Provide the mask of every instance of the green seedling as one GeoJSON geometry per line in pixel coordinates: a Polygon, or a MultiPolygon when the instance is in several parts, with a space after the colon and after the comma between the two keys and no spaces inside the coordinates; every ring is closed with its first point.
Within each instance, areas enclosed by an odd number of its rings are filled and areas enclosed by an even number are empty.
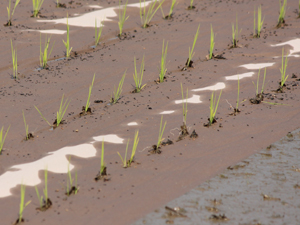
{"type": "Polygon", "coordinates": [[[126,160],[127,156],[127,152],[129,143],[130,140],[128,140],[125,153],[124,160],[118,151],[118,154],[120,157],[123,164],[124,169],[125,168],[129,167],[134,160],[135,155],[137,147],[139,140],[139,136],[138,138],[139,131],[136,131],[135,133],[134,142],[133,144],[131,156],[129,160],[127,162],[126,160]]]}
{"type": "Polygon", "coordinates": [[[121,0],[119,0],[119,23],[118,21],[119,29],[119,37],[121,37],[123,29],[124,24],[125,22],[129,17],[128,15],[126,18],[126,12],[128,0],[126,2],[126,3],[123,8],[123,14],[121,11],[121,0]]]}
{"type": "Polygon", "coordinates": [[[189,9],[194,9],[196,7],[194,6],[193,5],[194,0],[190,0],[190,4],[188,8],[189,9]]]}
{"type": "Polygon", "coordinates": [[[52,126],[42,114],[39,109],[35,106],[34,106],[41,116],[47,123],[50,127],[52,126]]]}
{"type": "Polygon", "coordinates": [[[52,204],[52,203],[48,197],[48,192],[47,183],[48,171],[46,167],[44,173],[45,184],[45,188],[43,190],[44,196],[40,196],[37,186],[35,186],[36,193],[39,200],[40,207],[39,209],[43,211],[49,208],[52,204]]]}
{"type": "Polygon", "coordinates": [[[63,103],[64,95],[65,94],[63,94],[60,105],[59,111],[57,112],[56,125],[56,126],[60,126],[59,125],[62,121],[65,113],[69,105],[70,101],[68,103],[68,99],[64,102],[63,103]]]}
{"type": "Polygon", "coordinates": [[[102,32],[103,26],[101,20],[100,22],[99,29],[97,26],[97,19],[95,19],[95,48],[99,43],[102,32]]]}
{"type": "Polygon", "coordinates": [[[43,52],[42,50],[42,46],[41,37],[41,33],[40,35],[40,65],[44,70],[47,66],[48,58],[49,58],[52,52],[54,45],[55,41],[53,44],[51,49],[49,53],[48,53],[50,42],[51,37],[50,36],[47,40],[47,34],[45,38],[45,44],[43,52]]]}
{"type": "Polygon", "coordinates": [[[210,102],[210,113],[209,122],[208,126],[212,125],[216,120],[215,121],[215,117],[219,103],[222,92],[222,91],[221,89],[217,103],[216,101],[216,96],[214,96],[214,91],[212,92],[210,102]]]}
{"type": "Polygon", "coordinates": [[[29,129],[27,124],[26,121],[23,109],[22,111],[23,117],[25,127],[26,135],[25,140],[28,140],[29,138],[29,134],[28,129],[29,129]]]}
{"type": "Polygon", "coordinates": [[[86,113],[90,105],[90,98],[93,86],[95,77],[95,74],[94,74],[92,82],[90,86],[89,87],[89,93],[87,101],[85,108],[85,111],[86,113]]]}
{"type": "Polygon", "coordinates": [[[157,11],[161,6],[165,0],[162,0],[161,3],[160,2],[155,10],[156,3],[159,2],[156,0],[153,2],[146,12],[146,5],[145,0],[144,1],[144,6],[142,9],[142,0],[139,0],[140,4],[140,16],[143,29],[148,27],[150,22],[157,11]]]}
{"type": "Polygon", "coordinates": [[[186,127],[187,115],[187,105],[188,91],[188,87],[186,91],[186,96],[184,99],[184,93],[182,83],[181,84],[181,88],[182,98],[183,114],[183,123],[186,127]]]}
{"type": "Polygon", "coordinates": [[[123,84],[125,79],[126,73],[126,71],[125,71],[120,81],[117,89],[116,90],[114,86],[114,90],[113,95],[114,97],[111,96],[111,104],[113,104],[117,103],[120,98],[122,91],[123,84]]]}
{"type": "Polygon", "coordinates": [[[16,0],[12,13],[11,10],[11,0],[9,0],[9,6],[7,8],[8,17],[8,21],[6,25],[7,26],[11,26],[12,24],[12,18],[14,14],[16,8],[20,1],[21,0],[16,0]]]}
{"type": "MultiPolygon", "coordinates": [[[[279,0],[280,6],[280,13],[279,15],[277,27],[283,26],[281,25],[285,23],[285,20],[284,20],[286,12],[287,0],[283,0],[283,4],[281,4],[281,0],[279,0]]],[[[299,4],[300,6],[300,3],[299,4]]]]}
{"type": "Polygon", "coordinates": [[[20,202],[19,217],[17,221],[17,225],[18,224],[24,221],[23,216],[24,209],[29,205],[31,201],[27,201],[29,202],[25,203],[25,192],[26,186],[22,184],[21,185],[21,198],[20,202]]]}
{"type": "Polygon", "coordinates": [[[160,7],[163,17],[163,18],[168,19],[172,18],[174,8],[177,2],[177,4],[178,4],[177,0],[172,0],[171,6],[169,12],[170,13],[166,16],[165,16],[163,11],[162,6],[160,7]]]}
{"type": "Polygon", "coordinates": [[[288,62],[287,55],[285,58],[284,55],[284,47],[282,50],[282,66],[280,70],[281,74],[280,90],[282,91],[286,81],[288,77],[288,75],[286,75],[286,70],[288,62]]]}
{"type": "Polygon", "coordinates": [[[0,132],[0,155],[2,152],[4,143],[7,135],[10,128],[10,125],[8,128],[4,136],[4,139],[3,136],[3,132],[4,126],[3,126],[0,132]]]}
{"type": "Polygon", "coordinates": [[[164,45],[164,39],[163,41],[162,52],[160,66],[159,81],[159,83],[162,83],[164,81],[166,72],[167,72],[166,63],[167,52],[168,46],[168,41],[165,48],[164,45]]]}
{"type": "Polygon", "coordinates": [[[100,171],[100,176],[106,175],[106,164],[104,160],[104,139],[102,142],[101,160],[100,171]]]}
{"type": "Polygon", "coordinates": [[[262,20],[261,6],[258,7],[257,16],[257,31],[256,28],[256,15],[255,15],[256,13],[254,9],[254,30],[253,35],[254,33],[253,37],[259,38],[261,33],[262,28],[264,20],[263,18],[262,20]]]}
{"type": "Polygon", "coordinates": [[[237,46],[237,44],[239,40],[239,36],[238,23],[238,18],[236,15],[236,25],[235,27],[233,22],[232,25],[232,48],[236,48],[237,46]]]}
{"type": "Polygon", "coordinates": [[[135,84],[135,92],[138,93],[146,86],[146,84],[142,85],[142,82],[144,70],[144,55],[143,57],[139,73],[137,72],[136,63],[136,59],[134,56],[134,63],[135,73],[133,75],[134,80],[135,84]]]}
{"type": "Polygon", "coordinates": [[[66,52],[66,56],[67,58],[70,57],[70,54],[72,50],[72,46],[70,49],[69,33],[69,29],[68,18],[68,13],[67,15],[67,39],[66,43],[63,39],[64,46],[65,44],[66,52]]]}
{"type": "Polygon", "coordinates": [[[162,126],[163,120],[163,116],[161,116],[161,119],[159,132],[158,141],[156,147],[157,150],[159,148],[161,144],[162,138],[165,128],[165,127],[167,123],[167,121],[165,122],[163,128],[162,126]]]}
{"type": "Polygon", "coordinates": [[[258,96],[263,94],[265,86],[266,70],[266,69],[265,67],[263,82],[260,93],[259,90],[259,82],[260,72],[260,68],[259,70],[257,78],[257,83],[255,87],[255,83],[252,81],[253,84],[256,90],[256,94],[257,98],[258,96]]]}
{"type": "Polygon", "coordinates": [[[186,64],[187,67],[191,67],[192,65],[192,59],[195,53],[194,54],[194,50],[199,34],[200,24],[199,24],[196,34],[195,33],[193,44],[192,49],[189,48],[189,56],[187,61],[186,64]]]}
{"type": "Polygon", "coordinates": [[[210,44],[209,59],[212,59],[213,55],[214,47],[215,44],[214,39],[215,36],[213,31],[212,24],[211,26],[211,33],[210,44]]]}
{"type": "Polygon", "coordinates": [[[43,4],[44,0],[32,0],[33,6],[33,17],[37,17],[41,8],[42,4],[43,4]]]}
{"type": "Polygon", "coordinates": [[[300,18],[300,0],[299,0],[298,9],[298,18],[300,18]]]}
{"type": "Polygon", "coordinates": [[[239,104],[239,100],[240,86],[240,81],[238,76],[238,92],[237,97],[236,108],[234,110],[235,114],[236,112],[240,112],[240,110],[238,108],[239,104]]]}
{"type": "Polygon", "coordinates": [[[17,78],[18,72],[17,55],[17,51],[18,50],[14,49],[12,42],[12,39],[11,41],[11,47],[12,57],[13,69],[12,67],[13,73],[13,77],[16,81],[17,78]]]}
{"type": "Polygon", "coordinates": [[[68,196],[73,193],[76,195],[79,189],[77,182],[77,170],[75,173],[75,185],[73,185],[74,179],[73,180],[72,176],[69,166],[70,166],[70,162],[71,156],[68,161],[68,173],[67,188],[66,192],[67,196],[68,196]]]}

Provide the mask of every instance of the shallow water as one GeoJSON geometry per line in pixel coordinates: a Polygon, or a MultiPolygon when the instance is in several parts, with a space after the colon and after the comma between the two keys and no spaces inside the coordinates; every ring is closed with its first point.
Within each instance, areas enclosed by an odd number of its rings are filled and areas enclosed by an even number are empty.
{"type": "Polygon", "coordinates": [[[134,223],[134,225],[146,224],[178,224],[182,225],[189,224],[276,224],[300,224],[300,150],[299,146],[300,142],[300,128],[270,146],[266,149],[255,154],[243,161],[235,165],[228,167],[225,171],[192,190],[184,195],[166,204],[166,206],[177,209],[179,207],[182,212],[182,216],[168,210],[163,206],[134,223]],[[223,214],[228,220],[221,219],[223,214]]]}

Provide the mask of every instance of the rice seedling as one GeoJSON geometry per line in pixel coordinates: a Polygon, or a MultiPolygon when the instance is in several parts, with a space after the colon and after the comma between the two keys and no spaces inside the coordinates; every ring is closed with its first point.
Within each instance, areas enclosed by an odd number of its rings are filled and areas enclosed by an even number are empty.
{"type": "Polygon", "coordinates": [[[298,9],[298,18],[300,18],[300,0],[299,0],[298,9]]]}
{"type": "Polygon", "coordinates": [[[279,28],[280,27],[285,23],[285,20],[284,20],[286,12],[287,0],[283,0],[283,4],[282,5],[281,0],[279,0],[280,6],[280,13],[279,15],[277,27],[279,28]]]}
{"type": "Polygon", "coordinates": [[[190,0],[190,4],[188,8],[189,9],[194,9],[196,7],[194,6],[193,5],[194,0],[190,0]]]}
{"type": "Polygon", "coordinates": [[[236,48],[237,46],[238,40],[239,42],[239,38],[238,35],[239,37],[238,22],[238,18],[236,14],[236,25],[235,27],[233,22],[232,25],[232,48],[236,48]]]}
{"type": "Polygon", "coordinates": [[[59,0],[57,0],[56,3],[56,7],[59,8],[66,8],[66,4],[60,3],[59,0]]]}
{"type": "Polygon", "coordinates": [[[210,44],[209,59],[212,59],[213,55],[214,47],[215,44],[214,39],[214,34],[213,29],[211,24],[211,33],[210,44]]]}
{"type": "Polygon", "coordinates": [[[162,52],[160,66],[159,81],[159,83],[162,83],[164,81],[166,72],[167,72],[166,63],[167,52],[168,46],[168,41],[165,48],[164,45],[164,39],[163,41],[162,52]]]}
{"type": "Polygon", "coordinates": [[[165,16],[163,10],[162,9],[162,5],[160,8],[164,19],[171,19],[173,14],[174,6],[175,8],[176,2],[178,4],[177,0],[172,0],[171,5],[169,12],[169,14],[165,16]]]}
{"type": "Polygon", "coordinates": [[[44,1],[45,0],[32,0],[33,6],[33,17],[37,17],[40,12],[41,7],[44,1]]]}
{"type": "Polygon", "coordinates": [[[14,14],[16,8],[20,1],[21,0],[16,0],[12,13],[11,10],[11,0],[9,0],[9,6],[7,7],[8,19],[7,23],[4,25],[9,26],[13,25],[12,24],[12,18],[14,14]]]}
{"type": "Polygon", "coordinates": [[[186,127],[186,123],[187,119],[186,121],[187,115],[187,105],[188,91],[188,87],[186,91],[186,96],[184,99],[184,95],[182,83],[181,84],[181,88],[182,98],[183,114],[183,123],[186,127]]]}
{"type": "Polygon", "coordinates": [[[283,91],[283,87],[285,86],[285,83],[288,77],[288,75],[286,75],[286,70],[288,62],[287,56],[285,57],[284,56],[284,47],[282,50],[282,66],[280,70],[281,74],[280,89],[280,91],[283,91]],[[285,59],[284,61],[284,57],[285,59]]]}
{"type": "Polygon", "coordinates": [[[63,94],[60,105],[59,111],[57,113],[57,117],[55,122],[53,123],[57,125],[55,126],[59,126],[59,125],[62,121],[65,113],[69,105],[70,101],[68,103],[68,99],[64,102],[63,103],[64,95],[65,94],[63,94]]]}
{"type": "Polygon", "coordinates": [[[12,42],[12,39],[11,41],[11,47],[12,57],[13,69],[12,67],[13,73],[13,77],[16,81],[17,78],[18,72],[17,55],[17,51],[18,50],[14,49],[12,42]]]}
{"type": "Polygon", "coordinates": [[[234,113],[236,113],[240,112],[239,107],[238,109],[239,104],[239,100],[240,86],[240,81],[238,76],[238,92],[237,97],[236,108],[234,109],[234,113]]]}
{"type": "Polygon", "coordinates": [[[4,136],[4,139],[3,137],[3,133],[4,125],[1,129],[0,134],[0,155],[2,152],[4,143],[7,135],[10,128],[10,125],[8,128],[4,136]]]}
{"type": "Polygon", "coordinates": [[[261,7],[261,6],[258,7],[257,16],[257,31],[256,28],[256,13],[254,9],[254,26],[253,37],[258,38],[260,37],[261,32],[264,20],[263,18],[262,20],[261,7]]]}
{"type": "Polygon", "coordinates": [[[263,94],[265,86],[266,70],[266,68],[265,68],[263,81],[261,89],[261,91],[259,91],[259,82],[260,72],[260,68],[258,73],[256,85],[255,84],[252,80],[252,82],[255,88],[256,92],[255,98],[251,98],[250,101],[253,104],[260,104],[260,102],[262,102],[264,97],[263,94]]]}
{"type": "Polygon", "coordinates": [[[97,24],[97,19],[95,19],[95,48],[99,43],[102,32],[103,26],[101,21],[100,20],[100,25],[98,29],[97,24]]]}
{"type": "Polygon", "coordinates": [[[194,54],[194,49],[199,35],[200,23],[197,30],[197,31],[194,37],[193,46],[192,44],[192,49],[189,48],[189,56],[187,61],[186,64],[187,67],[192,67],[193,61],[192,63],[192,59],[195,53],[194,54]]]}
{"type": "Polygon", "coordinates": [[[128,15],[126,18],[126,12],[128,0],[126,2],[124,6],[123,7],[123,14],[121,11],[121,0],[119,0],[119,23],[118,21],[119,29],[119,37],[121,37],[123,29],[124,24],[125,22],[129,17],[128,15]]]}
{"type": "Polygon", "coordinates": [[[125,71],[120,81],[117,90],[114,86],[113,98],[111,95],[111,101],[110,99],[111,104],[113,104],[117,103],[120,98],[122,91],[122,89],[124,81],[126,75],[126,71],[125,71]]]}
{"type": "Polygon", "coordinates": [[[206,125],[209,126],[216,122],[215,116],[216,114],[220,99],[222,92],[222,91],[221,89],[217,103],[216,101],[216,96],[214,95],[214,91],[212,92],[210,102],[210,110],[209,123],[206,125]]]}
{"type": "Polygon", "coordinates": [[[95,74],[94,74],[92,82],[90,86],[89,87],[89,93],[87,101],[85,108],[85,112],[87,112],[89,108],[90,104],[90,100],[91,92],[93,87],[95,76],[95,74]]]}
{"type": "Polygon", "coordinates": [[[161,144],[162,138],[165,128],[165,127],[167,123],[167,121],[165,122],[163,128],[162,126],[163,120],[163,116],[161,116],[161,119],[159,132],[158,141],[156,146],[157,150],[159,148],[161,144]]]}
{"type": "Polygon", "coordinates": [[[70,49],[69,33],[68,17],[68,13],[67,16],[67,39],[66,43],[63,39],[64,46],[65,44],[66,52],[66,56],[67,58],[70,57],[70,54],[72,50],[72,46],[70,49]]]}
{"type": "Polygon", "coordinates": [[[124,160],[122,157],[119,152],[117,152],[120,157],[123,164],[124,169],[125,168],[129,167],[134,160],[135,155],[137,147],[139,140],[139,136],[138,138],[139,131],[136,131],[135,133],[133,147],[132,146],[132,151],[130,159],[127,162],[126,160],[127,156],[127,152],[130,139],[128,140],[125,153],[124,160]]]}
{"type": "Polygon", "coordinates": [[[47,123],[50,127],[52,126],[42,114],[39,109],[35,106],[34,106],[41,116],[47,123]]]}
{"type": "Polygon", "coordinates": [[[106,165],[104,161],[104,139],[102,142],[101,160],[100,171],[100,176],[106,175],[106,165]]]}
{"type": "Polygon", "coordinates": [[[25,128],[26,135],[25,140],[28,140],[30,138],[28,130],[28,125],[27,125],[24,113],[23,109],[22,111],[23,117],[25,128]]]}
{"type": "Polygon", "coordinates": [[[142,85],[142,82],[144,70],[144,55],[143,57],[139,73],[137,72],[136,63],[136,59],[134,56],[134,63],[135,73],[133,75],[134,80],[135,84],[135,88],[134,92],[139,93],[146,85],[147,84],[142,85]]]}
{"type": "Polygon", "coordinates": [[[21,195],[20,204],[19,214],[18,221],[17,219],[16,224],[18,224],[24,221],[23,216],[24,209],[30,204],[31,200],[25,203],[25,192],[26,186],[22,184],[21,185],[21,193],[20,191],[21,195]]]}
{"type": "Polygon", "coordinates": [[[37,186],[35,186],[36,193],[39,200],[40,208],[38,208],[39,210],[44,211],[51,207],[52,203],[50,199],[48,197],[48,193],[47,182],[48,172],[47,168],[45,168],[44,175],[45,183],[45,187],[43,191],[44,195],[45,196],[41,196],[39,193],[37,186]]]}
{"type": "Polygon", "coordinates": [[[47,40],[47,34],[45,38],[45,44],[43,52],[42,50],[42,46],[41,37],[41,33],[40,35],[40,65],[44,70],[47,66],[48,58],[49,58],[52,52],[54,45],[55,41],[53,44],[51,49],[49,53],[48,52],[51,37],[50,36],[47,40]]]}
{"type": "Polygon", "coordinates": [[[143,29],[144,28],[148,27],[150,22],[157,11],[161,6],[165,0],[162,0],[155,9],[156,4],[158,1],[156,0],[153,2],[146,12],[146,5],[145,0],[144,1],[144,6],[142,9],[142,0],[139,0],[140,4],[140,16],[143,29]]]}
{"type": "Polygon", "coordinates": [[[73,180],[72,175],[69,167],[70,163],[70,159],[69,157],[68,164],[68,175],[67,186],[66,195],[68,196],[72,194],[72,193],[76,195],[79,189],[77,182],[77,170],[75,173],[75,185],[73,185],[74,179],[73,180]]]}

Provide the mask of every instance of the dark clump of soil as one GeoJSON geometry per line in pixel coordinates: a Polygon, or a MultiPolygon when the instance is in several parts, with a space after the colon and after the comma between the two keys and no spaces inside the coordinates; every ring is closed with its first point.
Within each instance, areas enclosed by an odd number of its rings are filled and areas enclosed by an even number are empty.
{"type": "Polygon", "coordinates": [[[209,219],[214,220],[225,220],[225,221],[229,219],[224,215],[226,214],[221,215],[223,214],[215,215],[217,214],[212,214],[209,218],[209,219]]]}
{"type": "Polygon", "coordinates": [[[86,112],[85,107],[86,106],[82,106],[82,112],[79,113],[80,118],[82,116],[83,116],[87,115],[92,114],[91,108],[89,107],[86,112]]]}
{"type": "Polygon", "coordinates": [[[240,44],[239,46],[238,44],[238,40],[234,39],[231,45],[227,45],[229,46],[229,49],[236,48],[241,48],[240,44]]]}
{"type": "Polygon", "coordinates": [[[262,93],[258,94],[257,94],[255,98],[250,98],[250,100],[249,101],[253,104],[259,104],[263,101],[264,97],[262,93]]]}
{"type": "MultiPolygon", "coordinates": [[[[157,84],[161,83],[160,80],[160,78],[157,78],[157,79],[153,81],[157,84]]],[[[164,76],[163,81],[167,80],[166,79],[166,76],[164,76]]]]}
{"type": "MultiPolygon", "coordinates": [[[[212,59],[227,59],[222,55],[224,54],[214,54],[213,52],[211,60],[212,59]]],[[[206,55],[206,60],[210,60],[209,55],[206,55]]]]}
{"type": "Polygon", "coordinates": [[[19,217],[14,224],[15,225],[20,224],[26,221],[24,219],[23,217],[20,222],[19,217]]]}
{"type": "Polygon", "coordinates": [[[283,22],[278,22],[278,25],[277,23],[276,28],[282,28],[286,26],[288,26],[285,22],[285,20],[281,21],[283,22]]]}
{"type": "Polygon", "coordinates": [[[169,20],[173,18],[173,14],[169,14],[171,15],[167,15],[163,18],[166,20],[169,20]]]}
{"type": "Polygon", "coordinates": [[[234,108],[232,113],[228,114],[230,115],[234,115],[235,116],[242,111],[239,109],[234,108]]]}
{"type": "Polygon", "coordinates": [[[2,25],[6,26],[12,26],[12,22],[8,21],[8,22],[2,25]]]}
{"type": "Polygon", "coordinates": [[[95,100],[94,103],[103,103],[105,101],[101,100],[95,100]]]}
{"type": "Polygon", "coordinates": [[[297,78],[297,75],[293,73],[292,76],[292,78],[297,78]]]}
{"type": "Polygon", "coordinates": [[[153,148],[148,151],[148,152],[152,154],[161,154],[162,153],[161,148],[162,147],[157,147],[157,145],[153,145],[152,147],[153,148]]]}
{"type": "Polygon", "coordinates": [[[195,62],[192,60],[189,61],[189,58],[188,58],[185,64],[186,67],[194,68],[193,63],[195,62]]]}
{"type": "Polygon", "coordinates": [[[26,141],[30,139],[33,139],[34,137],[32,133],[28,133],[28,135],[24,138],[26,141]]]}
{"type": "Polygon", "coordinates": [[[128,40],[132,38],[133,37],[129,34],[131,33],[127,33],[123,32],[122,34],[118,34],[118,38],[121,40],[126,40],[127,39],[128,40]]]}
{"type": "Polygon", "coordinates": [[[198,135],[194,129],[190,136],[191,139],[195,139],[199,136],[198,135]]]}
{"type": "Polygon", "coordinates": [[[168,139],[167,141],[161,143],[162,146],[166,146],[169,145],[174,144],[172,140],[168,139]]]}
{"type": "Polygon", "coordinates": [[[79,189],[80,188],[78,188],[74,186],[73,186],[69,189],[70,190],[65,193],[67,196],[68,196],[72,194],[75,194],[73,195],[77,194],[77,193],[79,189]]]}
{"type": "MultiPolygon", "coordinates": [[[[53,128],[56,128],[58,126],[57,123],[57,119],[55,119],[55,121],[53,123],[53,128]]],[[[63,120],[59,123],[62,124],[66,124],[66,122],[67,121],[63,120]]]]}
{"type": "Polygon", "coordinates": [[[110,180],[110,178],[108,176],[107,172],[107,168],[106,166],[101,174],[100,171],[98,173],[94,179],[95,181],[102,180],[105,182],[110,180]]]}
{"type": "Polygon", "coordinates": [[[187,8],[188,10],[192,10],[196,8],[195,6],[188,6],[187,8]]]}
{"type": "Polygon", "coordinates": [[[35,209],[42,211],[45,211],[51,207],[52,206],[52,202],[48,197],[47,201],[44,201],[44,203],[42,207],[39,207],[35,209]]]}
{"type": "Polygon", "coordinates": [[[175,141],[177,142],[183,139],[187,136],[189,135],[189,133],[187,129],[187,127],[185,123],[182,123],[184,124],[180,127],[181,129],[180,134],[177,140],[175,141]]]}
{"type": "Polygon", "coordinates": [[[217,123],[217,121],[215,117],[211,123],[210,118],[208,118],[208,121],[210,122],[202,124],[206,127],[208,127],[215,123],[217,123]]]}
{"type": "Polygon", "coordinates": [[[57,3],[56,6],[58,8],[66,8],[66,4],[62,3],[57,3]]]}

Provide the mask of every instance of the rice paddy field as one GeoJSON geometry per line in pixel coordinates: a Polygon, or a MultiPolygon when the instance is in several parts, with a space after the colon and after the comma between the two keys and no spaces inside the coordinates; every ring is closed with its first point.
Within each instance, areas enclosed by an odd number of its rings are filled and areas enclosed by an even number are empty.
{"type": "MultiPolygon", "coordinates": [[[[299,1],[255,0],[194,0],[137,1],[86,0],[56,1],[44,0],[38,9],[34,9],[31,0],[13,1],[5,0],[0,2],[0,50],[0,106],[0,206],[1,224],[167,224],[208,224],[298,224],[299,205],[292,203],[287,219],[273,220],[252,220],[263,216],[255,210],[247,210],[247,217],[232,219],[224,204],[220,212],[227,213],[228,220],[216,213],[216,218],[210,220],[204,203],[199,200],[198,223],[191,219],[193,212],[182,199],[174,200],[193,189],[212,190],[204,186],[213,179],[232,176],[223,171],[245,161],[268,168],[268,164],[254,157],[264,149],[299,128],[300,120],[300,60],[300,36],[299,1]],[[162,208],[173,200],[169,207],[178,206],[182,201],[187,213],[182,214],[171,208],[179,219],[161,217],[162,208]]],[[[293,138],[293,151],[290,155],[292,162],[274,168],[279,173],[289,172],[284,187],[279,191],[289,191],[288,199],[299,200],[299,150],[293,138]]],[[[283,207],[275,207],[279,215],[285,215],[285,204],[277,200],[276,189],[270,188],[267,197],[273,196],[270,202],[280,203],[283,207]]],[[[245,196],[237,195],[234,206],[239,209],[245,206],[245,196]]],[[[268,174],[263,174],[254,181],[258,185],[267,179],[268,174]]],[[[212,185],[218,194],[224,183],[218,181],[212,185]]],[[[272,153],[278,165],[287,159],[272,153]]],[[[249,168],[245,173],[260,173],[254,167],[249,168]]],[[[288,148],[281,146],[282,154],[289,155],[288,148]]],[[[233,188],[226,186],[225,191],[233,195],[233,188]]],[[[245,186],[239,185],[239,191],[247,193],[245,186]]],[[[275,209],[270,203],[266,209],[275,209]]],[[[214,198],[212,191],[206,195],[214,198]]]]}

